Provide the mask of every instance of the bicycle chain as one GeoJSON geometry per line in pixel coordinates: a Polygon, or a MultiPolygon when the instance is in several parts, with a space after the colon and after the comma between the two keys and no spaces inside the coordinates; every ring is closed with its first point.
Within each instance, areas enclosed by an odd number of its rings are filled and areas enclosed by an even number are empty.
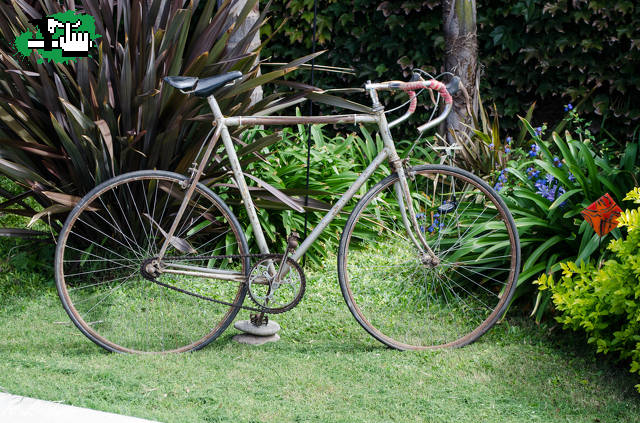
{"type": "MultiPolygon", "coordinates": [[[[154,275],[149,274],[145,270],[145,264],[155,259],[148,259],[143,261],[141,268],[142,277],[160,286],[204,300],[232,307],[261,313],[267,313],[274,314],[281,313],[287,310],[273,312],[268,309],[270,308],[261,307],[259,308],[241,305],[220,300],[199,294],[162,282],[156,280],[154,275]]],[[[247,255],[225,255],[203,256],[192,256],[187,259],[192,260],[232,259],[253,258],[273,258],[277,255],[281,260],[282,256],[281,254],[249,254],[247,255]]],[[[165,257],[162,261],[176,261],[185,260],[185,257],[177,258],[165,257]]],[[[245,278],[244,284],[248,285],[248,282],[245,278]]]]}

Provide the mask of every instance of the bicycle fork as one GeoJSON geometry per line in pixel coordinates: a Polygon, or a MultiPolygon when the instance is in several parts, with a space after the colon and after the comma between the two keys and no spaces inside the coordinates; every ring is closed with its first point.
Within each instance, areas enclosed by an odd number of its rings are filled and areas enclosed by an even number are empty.
{"type": "Polygon", "coordinates": [[[385,115],[380,110],[378,113],[378,123],[380,130],[381,137],[389,151],[389,160],[390,164],[397,174],[399,180],[394,183],[394,187],[404,226],[410,239],[421,253],[421,260],[424,265],[435,267],[440,263],[440,260],[427,243],[419,227],[414,208],[403,162],[398,155],[393,142],[385,115]]]}

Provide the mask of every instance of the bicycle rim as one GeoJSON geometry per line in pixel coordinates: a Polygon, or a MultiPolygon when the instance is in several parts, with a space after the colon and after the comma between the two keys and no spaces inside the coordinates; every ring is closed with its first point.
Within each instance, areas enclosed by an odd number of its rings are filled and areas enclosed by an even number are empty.
{"type": "MultiPolygon", "coordinates": [[[[392,175],[375,186],[360,200],[347,222],[341,240],[338,258],[338,271],[342,293],[354,317],[371,335],[388,346],[400,349],[430,349],[462,346],[474,341],[488,330],[502,315],[514,292],[520,264],[519,242],[515,224],[503,201],[486,183],[468,172],[447,166],[418,166],[410,170],[408,182],[421,233],[438,258],[439,263],[432,262],[427,254],[417,248],[403,222],[397,197],[399,191],[397,174],[392,175]]],[[[414,229],[410,227],[413,237],[418,238],[414,229]]]]}
{"type": "MultiPolygon", "coordinates": [[[[160,286],[144,276],[141,270],[145,262],[156,257],[173,221],[185,193],[180,184],[186,177],[168,172],[156,171],[142,171],[123,175],[101,184],[84,197],[70,214],[61,232],[56,250],[55,271],[58,292],[65,309],[76,326],[95,343],[113,352],[144,353],[182,352],[201,348],[221,334],[238,312],[238,308],[214,303],[160,286]]],[[[198,185],[174,235],[188,244],[189,251],[178,251],[172,243],[165,254],[177,264],[192,266],[223,268],[246,275],[247,260],[226,261],[222,259],[205,260],[195,257],[202,255],[247,254],[247,243],[236,219],[223,201],[202,185],[198,185]]],[[[156,280],[197,294],[241,305],[246,293],[245,283],[215,280],[202,277],[171,274],[162,274],[156,280]]]]}

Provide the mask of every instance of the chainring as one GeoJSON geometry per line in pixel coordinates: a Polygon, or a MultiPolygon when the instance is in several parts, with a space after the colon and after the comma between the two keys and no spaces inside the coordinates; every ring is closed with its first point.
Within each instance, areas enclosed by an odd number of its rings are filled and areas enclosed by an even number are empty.
{"type": "Polygon", "coordinates": [[[287,274],[277,282],[273,280],[277,274],[284,256],[277,254],[271,255],[266,255],[252,266],[247,279],[247,288],[249,296],[255,304],[256,304],[267,313],[276,314],[288,311],[295,307],[300,301],[304,294],[306,286],[306,279],[303,271],[296,261],[289,257],[287,257],[286,263],[289,267],[287,274]]]}

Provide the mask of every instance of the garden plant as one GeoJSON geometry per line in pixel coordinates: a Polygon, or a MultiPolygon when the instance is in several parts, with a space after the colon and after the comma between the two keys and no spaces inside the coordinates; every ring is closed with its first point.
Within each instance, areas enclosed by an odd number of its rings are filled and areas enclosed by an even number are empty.
{"type": "MultiPolygon", "coordinates": [[[[640,209],[624,211],[619,226],[603,239],[582,217],[580,212],[607,192],[619,203],[630,200],[640,204],[640,150],[637,65],[639,8],[632,2],[571,2],[489,1],[478,10],[480,68],[477,113],[471,113],[467,131],[415,138],[415,131],[393,128],[398,153],[410,175],[417,234],[434,244],[448,271],[429,277],[424,264],[410,267],[395,190],[393,170],[383,165],[372,173],[299,261],[306,278],[297,279],[296,308],[277,317],[286,341],[255,349],[234,344],[225,328],[235,316],[244,287],[213,288],[203,277],[164,279],[189,295],[131,288],[102,302],[99,272],[127,281],[131,264],[122,252],[136,236],[157,237],[172,253],[201,254],[199,266],[233,275],[259,269],[264,278],[277,257],[258,257],[264,267],[248,265],[240,255],[261,247],[223,143],[215,144],[190,209],[175,238],[164,236],[162,225],[180,213],[181,187],[188,184],[205,142],[217,129],[206,101],[180,92],[162,79],[167,74],[203,78],[238,71],[243,76],[214,92],[224,117],[270,116],[310,98],[321,116],[345,107],[349,113],[370,113],[362,89],[335,93],[314,86],[342,87],[361,82],[410,76],[413,67],[440,63],[445,52],[440,2],[319,2],[324,12],[317,16],[317,43],[330,51],[310,54],[313,1],[273,2],[249,0],[235,17],[232,1],[96,0],[13,0],[0,6],[0,234],[25,238],[0,241],[0,390],[166,421],[332,421],[415,421],[416,416],[462,421],[596,421],[635,422],[639,413],[640,327],[638,264],[640,209]],[[32,20],[71,8],[94,16],[99,37],[88,58],[61,64],[17,55],[12,41],[21,33],[37,30],[32,20]],[[102,329],[109,309],[121,311],[121,323],[104,332],[122,342],[151,343],[165,327],[179,327],[165,343],[181,343],[205,326],[209,331],[190,345],[199,349],[218,336],[218,341],[194,355],[138,357],[106,354],[82,337],[61,309],[58,297],[65,289],[87,317],[83,332],[102,329]],[[54,263],[55,241],[71,211],[90,190],[113,177],[142,169],[150,170],[130,191],[110,199],[121,211],[94,200],[74,228],[78,250],[54,263]],[[495,323],[493,331],[465,349],[404,353],[387,350],[365,333],[401,350],[429,336],[442,344],[451,330],[475,331],[456,346],[474,339],[495,323]],[[433,319],[413,320],[406,307],[426,303],[434,310],[437,287],[450,293],[433,319]],[[300,71],[321,58],[328,65],[313,83],[300,71]],[[206,216],[217,199],[228,205],[222,221],[206,216]],[[479,326],[476,314],[487,299],[497,302],[479,326]],[[151,206],[134,215],[135,205],[150,204],[154,194],[168,215],[151,206]],[[514,239],[522,250],[522,264],[514,270],[514,239]],[[101,261],[100,247],[116,245],[113,256],[101,261]],[[248,15],[260,5],[258,21],[247,25],[248,15]],[[253,90],[264,85],[266,95],[256,103],[253,90]],[[453,148],[442,141],[449,135],[458,138],[453,148]],[[450,163],[479,177],[445,168],[450,163]],[[260,33],[263,42],[255,49],[250,42],[260,33]],[[189,176],[176,180],[168,171],[189,176]],[[227,304],[208,301],[225,297],[227,304]]],[[[385,140],[368,123],[355,126],[230,127],[231,136],[270,251],[292,253],[290,233],[313,228],[385,148],[385,140]],[[310,146],[310,167],[304,166],[306,145],[310,146]]],[[[266,309],[271,285],[256,277],[256,285],[266,286],[239,316],[266,309]]],[[[402,89],[379,98],[385,107],[405,99],[402,89]]],[[[147,282],[157,277],[136,261],[134,272],[147,282]]],[[[432,111],[418,107],[410,123],[426,121],[432,111]]]]}
{"type": "MultiPolygon", "coordinates": [[[[618,220],[618,226],[626,229],[626,237],[611,240],[606,249],[612,254],[603,261],[594,260],[587,262],[581,259],[560,263],[562,274],[558,278],[544,273],[535,282],[543,292],[549,292],[554,306],[560,314],[556,318],[564,327],[587,334],[587,342],[596,346],[598,353],[615,353],[621,359],[630,361],[630,371],[636,373],[640,370],[640,285],[639,273],[640,239],[640,209],[625,210],[618,220]]],[[[640,188],[634,188],[624,199],[640,204],[640,188]]],[[[635,386],[640,393],[640,383],[635,386]]]]}

